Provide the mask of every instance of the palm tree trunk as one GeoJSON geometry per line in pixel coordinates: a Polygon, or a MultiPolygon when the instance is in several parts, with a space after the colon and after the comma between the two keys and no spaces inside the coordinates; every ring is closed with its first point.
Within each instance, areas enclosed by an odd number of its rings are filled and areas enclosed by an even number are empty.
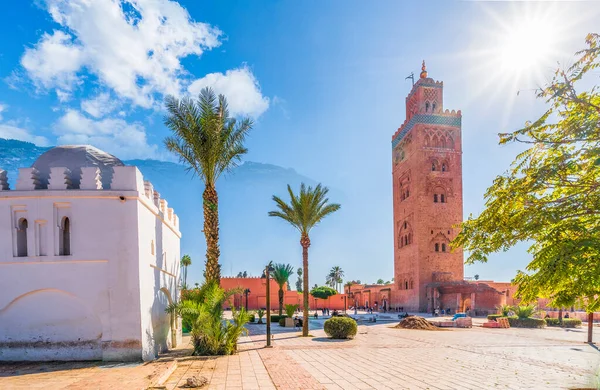
{"type": "Polygon", "coordinates": [[[284,292],[282,286],[279,286],[279,315],[281,318],[282,314],[284,298],[284,292]]]}
{"type": "Polygon", "coordinates": [[[304,284],[303,293],[303,324],[302,337],[308,337],[309,332],[309,328],[308,324],[309,320],[309,289],[308,266],[308,249],[310,245],[310,237],[306,234],[302,234],[300,242],[303,249],[303,286],[304,284]]]}
{"type": "Polygon", "coordinates": [[[589,312],[588,315],[588,338],[587,342],[591,344],[593,341],[593,312],[589,312]]]}
{"type": "Polygon", "coordinates": [[[219,260],[220,252],[218,243],[219,237],[218,199],[218,195],[215,188],[207,185],[204,191],[203,196],[204,226],[204,232],[207,245],[206,254],[205,281],[215,281],[220,284],[220,269],[219,260]]]}

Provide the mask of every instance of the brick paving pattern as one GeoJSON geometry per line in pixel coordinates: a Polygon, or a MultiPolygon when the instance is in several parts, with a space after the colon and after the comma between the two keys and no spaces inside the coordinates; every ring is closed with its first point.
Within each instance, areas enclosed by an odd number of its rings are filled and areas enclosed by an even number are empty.
{"type": "Polygon", "coordinates": [[[340,341],[327,339],[322,330],[311,330],[312,338],[301,338],[298,330],[274,327],[274,349],[265,349],[264,325],[248,325],[252,336],[240,338],[240,352],[235,356],[212,357],[190,357],[183,353],[175,354],[170,361],[162,360],[148,364],[108,365],[97,363],[26,363],[0,366],[0,389],[142,389],[167,371],[168,365],[176,361],[177,367],[163,385],[169,390],[180,389],[190,376],[205,376],[209,381],[208,389],[488,389],[599,389],[600,349],[585,343],[585,329],[484,329],[476,325],[471,329],[453,329],[445,331],[422,331],[391,328],[394,323],[379,323],[360,326],[355,340],[340,341]]]}

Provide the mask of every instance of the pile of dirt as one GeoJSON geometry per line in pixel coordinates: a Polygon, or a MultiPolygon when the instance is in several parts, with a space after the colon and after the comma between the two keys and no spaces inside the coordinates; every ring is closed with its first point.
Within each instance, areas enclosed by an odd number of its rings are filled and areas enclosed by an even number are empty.
{"type": "Polygon", "coordinates": [[[428,321],[422,317],[414,316],[408,316],[401,321],[398,325],[394,326],[394,328],[410,329],[427,330],[439,330],[441,329],[432,324],[428,321]]]}

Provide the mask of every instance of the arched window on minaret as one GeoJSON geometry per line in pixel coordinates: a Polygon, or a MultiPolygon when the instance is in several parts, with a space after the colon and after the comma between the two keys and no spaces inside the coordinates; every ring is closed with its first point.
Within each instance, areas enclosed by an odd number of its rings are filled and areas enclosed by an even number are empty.
{"type": "Polygon", "coordinates": [[[436,112],[436,104],[437,103],[433,102],[432,107],[432,112],[436,112]]]}
{"type": "Polygon", "coordinates": [[[446,245],[447,244],[443,243],[441,245],[442,252],[446,252],[446,245]]]}
{"type": "Polygon", "coordinates": [[[428,102],[426,102],[425,107],[425,112],[428,112],[430,107],[430,103],[428,102]]]}
{"type": "Polygon", "coordinates": [[[435,162],[432,162],[431,169],[432,171],[436,171],[436,167],[435,162]]]}
{"type": "Polygon", "coordinates": [[[440,199],[441,203],[446,203],[445,195],[444,194],[440,194],[440,199]]]}
{"type": "Polygon", "coordinates": [[[447,165],[446,163],[442,163],[441,170],[442,172],[446,172],[447,170],[447,165]]]}
{"type": "Polygon", "coordinates": [[[437,203],[438,201],[438,194],[434,194],[434,198],[432,199],[434,199],[434,203],[437,203]]]}
{"type": "Polygon", "coordinates": [[[405,287],[405,289],[408,290],[409,286],[408,281],[406,280],[404,281],[405,287]]]}
{"type": "Polygon", "coordinates": [[[435,243],[435,252],[439,252],[439,243],[435,243]]]}

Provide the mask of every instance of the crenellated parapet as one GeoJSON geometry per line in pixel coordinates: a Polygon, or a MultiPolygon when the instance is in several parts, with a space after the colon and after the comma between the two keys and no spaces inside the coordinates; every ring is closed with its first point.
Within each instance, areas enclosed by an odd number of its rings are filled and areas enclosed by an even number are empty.
{"type": "Polygon", "coordinates": [[[81,167],[81,172],[80,189],[85,190],[101,190],[103,189],[101,173],[100,169],[96,167],[81,167]]]}
{"type": "Polygon", "coordinates": [[[64,167],[51,167],[50,172],[47,189],[52,190],[61,190],[72,189],[71,172],[68,168],[64,167]]]}
{"type": "Polygon", "coordinates": [[[23,190],[27,191],[32,190],[43,189],[41,183],[39,172],[36,168],[19,168],[19,174],[18,179],[16,185],[16,190],[23,190]]]}
{"type": "MultiPolygon", "coordinates": [[[[138,168],[134,166],[113,166],[108,173],[104,172],[111,180],[103,186],[103,172],[97,167],[82,167],[75,172],[65,167],[50,167],[45,183],[37,168],[19,168],[15,191],[40,191],[44,190],[55,191],[68,191],[75,196],[77,190],[88,191],[98,191],[103,192],[110,191],[137,192],[139,199],[144,201],[150,209],[175,230],[179,230],[179,219],[173,208],[169,207],[167,200],[160,197],[160,193],[155,190],[152,183],[144,179],[138,168]]],[[[0,191],[11,191],[9,184],[7,171],[0,169],[0,191]]]]}

